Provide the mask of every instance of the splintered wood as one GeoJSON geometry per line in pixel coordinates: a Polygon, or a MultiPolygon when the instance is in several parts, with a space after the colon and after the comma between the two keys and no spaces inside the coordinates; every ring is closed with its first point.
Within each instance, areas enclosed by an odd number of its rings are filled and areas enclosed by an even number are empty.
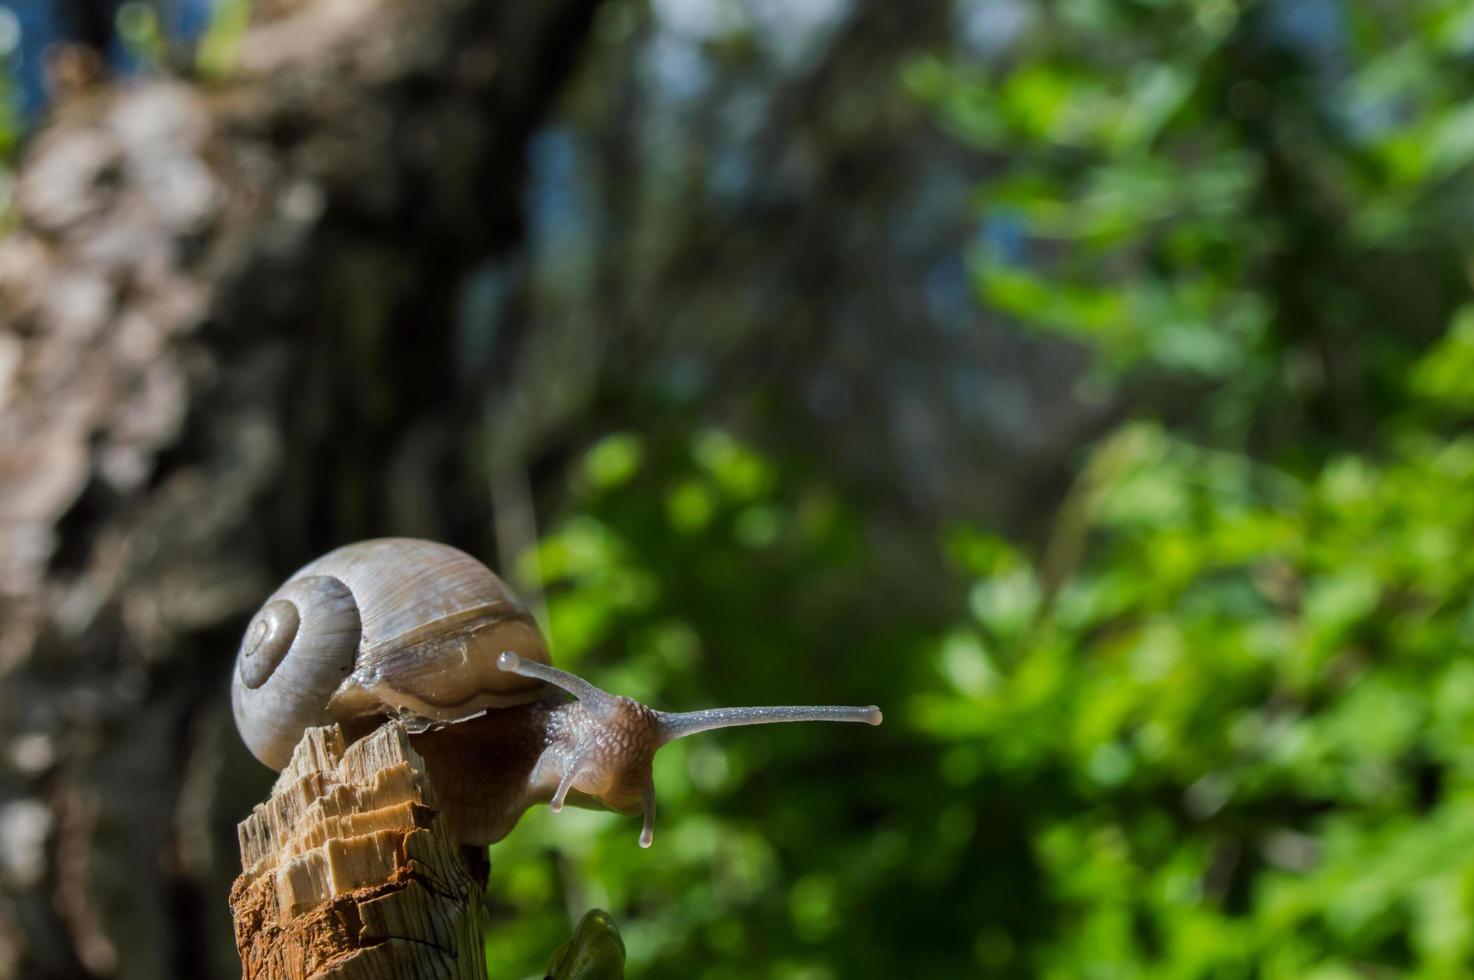
{"type": "Polygon", "coordinates": [[[244,980],[379,980],[417,978],[485,980],[482,891],[467,869],[437,810],[422,758],[411,748],[403,726],[391,723],[349,747],[337,726],[308,730],[268,798],[238,827],[243,871],[230,895],[244,980]]]}

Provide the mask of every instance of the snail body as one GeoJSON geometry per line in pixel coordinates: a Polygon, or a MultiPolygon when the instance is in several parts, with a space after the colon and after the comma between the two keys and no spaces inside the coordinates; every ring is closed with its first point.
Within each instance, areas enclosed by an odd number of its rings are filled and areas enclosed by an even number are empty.
{"type": "Polygon", "coordinates": [[[726,708],[681,713],[661,712],[627,698],[611,695],[554,666],[535,622],[507,585],[479,561],[447,544],[387,537],[341,547],[304,566],[271,595],[246,629],[232,677],[232,706],[238,729],[251,753],[273,769],[283,769],[306,728],[334,723],[362,732],[386,717],[410,718],[420,730],[415,738],[454,833],[465,844],[488,844],[506,835],[523,811],[541,801],[559,810],[565,802],[645,815],[641,846],[650,844],[655,808],[651,764],[656,749],[677,738],[718,727],[802,720],[881,722],[875,706],[726,708]]]}

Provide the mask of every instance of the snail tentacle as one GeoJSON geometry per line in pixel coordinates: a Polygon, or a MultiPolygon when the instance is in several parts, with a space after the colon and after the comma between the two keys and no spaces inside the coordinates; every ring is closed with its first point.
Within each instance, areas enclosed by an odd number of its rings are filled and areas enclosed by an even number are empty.
{"type": "Polygon", "coordinates": [[[575,752],[567,767],[549,804],[552,812],[559,812],[563,808],[566,797],[574,782],[583,772],[585,763],[592,750],[592,745],[585,740],[575,752]]]}
{"type": "Polygon", "coordinates": [[[641,796],[643,815],[643,824],[639,842],[640,848],[649,848],[653,842],[653,829],[656,813],[656,800],[653,779],[647,780],[641,791],[641,796]]]}

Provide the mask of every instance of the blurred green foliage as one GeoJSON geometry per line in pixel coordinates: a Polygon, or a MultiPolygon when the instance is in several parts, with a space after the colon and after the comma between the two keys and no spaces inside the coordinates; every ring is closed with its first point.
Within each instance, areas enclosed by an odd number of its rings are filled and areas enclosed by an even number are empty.
{"type": "MultiPolygon", "coordinates": [[[[21,131],[21,122],[18,94],[8,74],[0,70],[0,234],[9,229],[8,215],[12,193],[14,160],[21,131]]],[[[19,55],[12,51],[7,54],[0,54],[0,69],[8,67],[7,62],[19,55]]],[[[15,38],[9,38],[11,48],[15,43],[15,38]]]]}
{"type": "Polygon", "coordinates": [[[1037,11],[1007,50],[991,61],[917,57],[903,79],[912,92],[934,104],[947,129],[993,156],[1001,173],[978,190],[984,233],[972,254],[973,280],[985,304],[1022,324],[1078,337],[1094,346],[1099,367],[1118,374],[1133,369],[1207,392],[1198,421],[1219,442],[1253,436],[1277,450],[1298,442],[1344,438],[1401,399],[1401,380],[1417,351],[1445,327],[1450,307],[1468,290],[1474,148],[1474,8],[1459,0],[1390,3],[1161,0],[1115,3],[1074,0],[1037,11]]]}
{"type": "Polygon", "coordinates": [[[1120,431],[1095,451],[1062,523],[1051,554],[1079,554],[1080,564],[1050,571],[1001,541],[969,535],[960,549],[979,576],[970,599],[974,621],[954,631],[937,661],[946,689],[916,695],[910,721],[944,746],[951,777],[971,786],[980,772],[1004,794],[1047,773],[1057,799],[1030,804],[1024,822],[1054,930],[1026,953],[1031,975],[1359,977],[1375,966],[1427,976],[1462,976],[1474,960],[1474,768],[1474,565],[1461,545],[1474,526],[1474,441],[1410,434],[1378,465],[1350,454],[1333,459],[1309,481],[1259,462],[1190,445],[1145,422],[1120,431]]]}
{"type": "Polygon", "coordinates": [[[950,618],[902,601],[873,521],[800,461],[767,458],[724,432],[608,436],[590,449],[562,516],[522,570],[545,586],[556,657],[604,686],[669,708],[778,701],[880,702],[888,720],[879,731],[825,726],[721,734],[672,746],[655,764],[662,808],[653,851],[635,848],[637,821],[599,814],[535,814],[494,852],[492,893],[505,915],[488,941],[494,967],[532,972],[587,906],[611,908],[626,937],[633,977],[1456,977],[1474,971],[1474,567],[1474,315],[1469,280],[1474,248],[1474,8],[1463,2],[1237,4],[1228,0],[1076,1],[1034,6],[992,54],[919,53],[900,80],[995,172],[978,186],[979,237],[969,259],[980,303],[1024,327],[1078,338],[1094,355],[1084,394],[1119,398],[1126,421],[1085,452],[1044,543],[963,524],[913,531],[906,545],[933,557],[950,618]]]}

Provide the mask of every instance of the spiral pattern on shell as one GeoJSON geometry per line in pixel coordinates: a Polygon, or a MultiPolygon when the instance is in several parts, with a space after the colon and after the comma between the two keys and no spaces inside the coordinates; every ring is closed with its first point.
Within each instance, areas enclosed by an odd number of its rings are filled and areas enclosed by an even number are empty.
{"type": "Polygon", "coordinates": [[[255,690],[263,684],[284,658],[296,637],[301,621],[297,608],[291,601],[279,599],[267,604],[258,615],[248,631],[240,652],[240,668],[241,680],[248,689],[255,690]]]}
{"type": "Polygon", "coordinates": [[[306,576],[286,582],[256,616],[243,639],[232,684],[232,704],[237,726],[248,747],[257,758],[276,769],[284,767],[305,728],[333,721],[328,705],[333,693],[352,671],[362,634],[360,616],[352,593],[344,583],[332,576],[306,576]]]}

